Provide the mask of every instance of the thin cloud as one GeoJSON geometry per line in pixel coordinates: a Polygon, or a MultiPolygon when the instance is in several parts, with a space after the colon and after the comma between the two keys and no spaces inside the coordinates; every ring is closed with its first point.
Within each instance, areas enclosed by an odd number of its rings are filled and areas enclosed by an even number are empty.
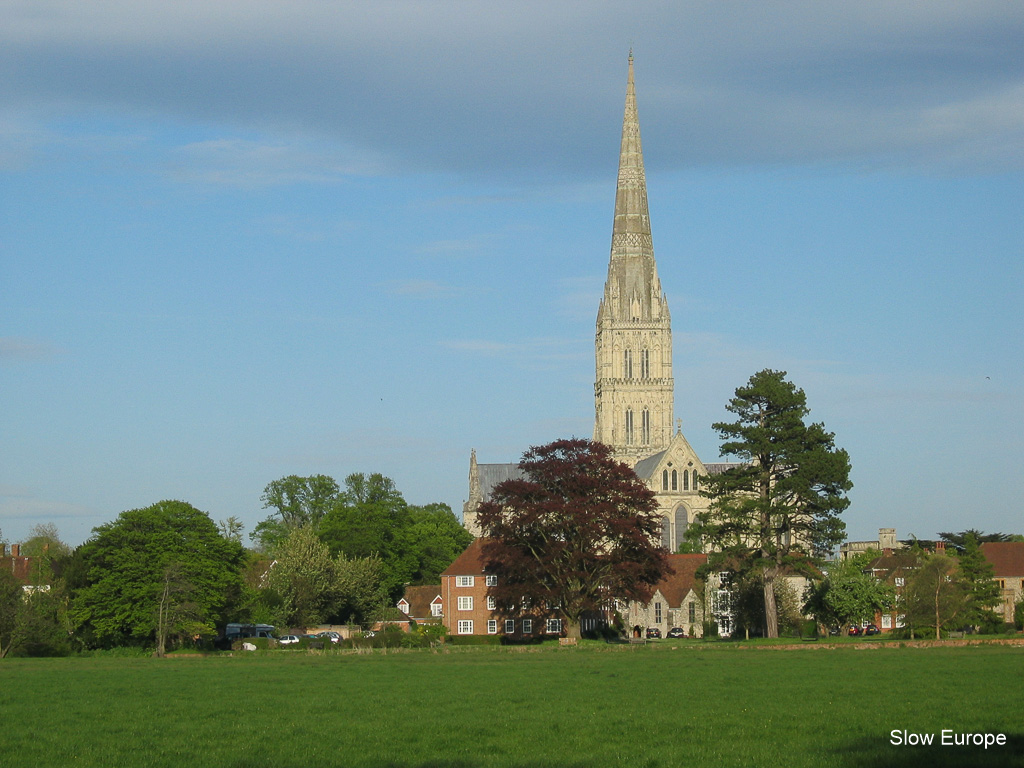
{"type": "Polygon", "coordinates": [[[387,158],[389,169],[519,173],[523,178],[592,176],[605,171],[624,88],[624,35],[635,39],[641,117],[657,168],[749,164],[851,162],[913,167],[957,164],[985,169],[1002,160],[1020,168],[1024,121],[1012,102],[1024,82],[1020,50],[1024,32],[1024,6],[1015,3],[894,0],[884,6],[825,0],[760,6],[756,12],[739,12],[728,4],[701,2],[686,5],[591,3],[583,20],[566,4],[528,2],[509,8],[485,4],[335,3],[135,3],[130,14],[114,0],[72,5],[54,0],[37,0],[7,10],[0,34],[0,99],[18,108],[115,109],[142,115],[162,114],[190,124],[247,126],[288,125],[352,148],[357,159],[328,157],[326,165],[294,160],[291,150],[274,144],[193,146],[199,156],[176,170],[182,178],[242,186],[329,180],[363,169],[358,157],[387,158]]]}
{"type": "Polygon", "coordinates": [[[337,183],[350,176],[375,173],[375,164],[366,158],[350,157],[331,147],[315,147],[299,140],[292,143],[273,143],[230,138],[196,142],[180,147],[177,151],[175,160],[168,170],[169,177],[178,182],[249,188],[311,183],[322,184],[337,183]]]}
{"type": "Polygon", "coordinates": [[[0,362],[29,362],[49,360],[62,354],[62,350],[48,342],[43,342],[30,339],[11,337],[0,337],[0,362]]]}
{"type": "Polygon", "coordinates": [[[396,281],[385,284],[388,292],[395,295],[428,300],[436,300],[450,298],[461,293],[461,289],[446,285],[433,280],[413,280],[396,281]]]}

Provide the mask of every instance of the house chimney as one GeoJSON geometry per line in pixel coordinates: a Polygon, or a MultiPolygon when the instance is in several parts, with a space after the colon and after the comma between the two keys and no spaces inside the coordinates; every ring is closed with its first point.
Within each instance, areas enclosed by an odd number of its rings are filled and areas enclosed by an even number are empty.
{"type": "Polygon", "coordinates": [[[935,543],[935,554],[945,554],[945,542],[940,541],[935,543]]]}
{"type": "Polygon", "coordinates": [[[20,557],[20,544],[11,544],[11,553],[12,557],[20,557]]]}
{"type": "Polygon", "coordinates": [[[883,551],[883,555],[886,556],[892,556],[893,552],[892,548],[886,547],[883,551]]]}

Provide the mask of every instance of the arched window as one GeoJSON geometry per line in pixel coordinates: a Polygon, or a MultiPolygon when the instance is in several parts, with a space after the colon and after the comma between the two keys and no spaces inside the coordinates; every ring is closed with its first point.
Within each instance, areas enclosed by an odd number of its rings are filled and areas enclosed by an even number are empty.
{"type": "Polygon", "coordinates": [[[648,409],[645,408],[642,412],[641,437],[641,443],[646,446],[650,444],[650,415],[648,409]]]}
{"type": "Polygon", "coordinates": [[[682,473],[683,485],[683,490],[688,491],[690,486],[689,479],[689,475],[688,471],[684,469],[682,473]]]}
{"type": "Polygon", "coordinates": [[[649,350],[643,349],[641,352],[641,379],[650,379],[650,361],[649,350]]]}
{"type": "Polygon", "coordinates": [[[671,550],[671,527],[669,517],[664,517],[662,521],[662,545],[666,550],[671,550]]]}
{"type": "Polygon", "coordinates": [[[632,409],[626,409],[625,416],[625,441],[626,445],[632,445],[634,436],[633,427],[633,413],[632,409]]]}
{"type": "Polygon", "coordinates": [[[673,468],[671,475],[671,490],[678,490],[678,478],[677,471],[673,468]]]}
{"type": "Polygon", "coordinates": [[[675,520],[676,542],[677,548],[684,540],[685,534],[688,524],[688,517],[686,509],[681,505],[675,511],[675,520]]]}
{"type": "Polygon", "coordinates": [[[692,472],[692,487],[694,491],[698,491],[698,476],[697,471],[695,468],[692,472]]]}
{"type": "Polygon", "coordinates": [[[623,371],[623,379],[633,379],[632,364],[632,357],[631,350],[624,350],[623,364],[624,362],[623,371]]]}
{"type": "Polygon", "coordinates": [[[662,481],[662,489],[666,491],[669,489],[669,476],[667,468],[666,470],[663,470],[662,481]]]}

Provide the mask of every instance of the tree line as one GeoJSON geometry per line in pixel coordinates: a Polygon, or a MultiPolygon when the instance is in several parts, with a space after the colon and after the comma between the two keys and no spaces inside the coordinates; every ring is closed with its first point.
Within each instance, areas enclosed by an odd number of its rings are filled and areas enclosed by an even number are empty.
{"type": "Polygon", "coordinates": [[[235,517],[215,523],[210,515],[183,501],[169,500],[121,513],[115,521],[96,527],[87,541],[73,550],[61,541],[54,525],[36,526],[20,552],[33,557],[32,585],[27,591],[10,572],[0,572],[0,655],[62,655],[78,650],[124,646],[154,647],[160,654],[171,646],[214,636],[227,622],[266,623],[284,627],[302,627],[325,623],[366,623],[396,616],[394,605],[406,585],[437,583],[441,573],[472,540],[446,504],[409,505],[390,479],[379,474],[351,474],[341,487],[327,475],[285,477],[267,484],[261,500],[271,514],[252,531],[250,548],[243,545],[243,526],[235,517]]]}

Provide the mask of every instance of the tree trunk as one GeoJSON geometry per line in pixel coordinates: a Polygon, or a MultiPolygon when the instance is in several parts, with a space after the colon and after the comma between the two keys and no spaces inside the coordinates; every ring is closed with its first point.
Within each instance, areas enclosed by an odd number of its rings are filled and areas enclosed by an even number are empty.
{"type": "Polygon", "coordinates": [[[774,588],[775,574],[766,572],[764,578],[764,596],[766,637],[773,638],[778,638],[778,615],[774,588]]]}
{"type": "Polygon", "coordinates": [[[575,638],[578,642],[581,638],[581,624],[579,620],[573,621],[566,618],[565,625],[565,634],[567,638],[575,638]]]}

